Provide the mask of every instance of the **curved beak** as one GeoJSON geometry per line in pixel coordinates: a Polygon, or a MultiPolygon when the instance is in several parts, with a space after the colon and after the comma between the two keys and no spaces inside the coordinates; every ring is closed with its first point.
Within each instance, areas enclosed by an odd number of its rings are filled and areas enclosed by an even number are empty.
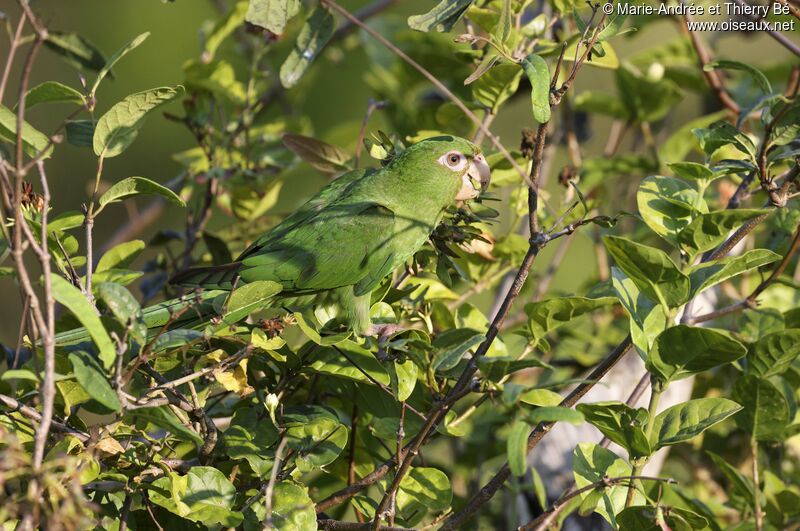
{"type": "Polygon", "coordinates": [[[486,190],[490,182],[491,174],[490,168],[483,155],[478,152],[473,158],[468,167],[466,172],[462,178],[463,181],[461,189],[456,197],[456,200],[466,200],[473,199],[486,190]]]}

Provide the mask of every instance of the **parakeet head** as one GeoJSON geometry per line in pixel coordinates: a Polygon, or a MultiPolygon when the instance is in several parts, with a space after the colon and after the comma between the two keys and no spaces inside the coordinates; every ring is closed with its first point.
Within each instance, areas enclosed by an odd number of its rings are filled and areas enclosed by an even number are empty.
{"type": "Polygon", "coordinates": [[[411,146],[402,154],[402,158],[414,166],[425,169],[431,179],[444,179],[452,182],[456,192],[454,200],[468,200],[476,197],[487,188],[490,181],[490,169],[479,147],[465,139],[453,136],[439,136],[423,140],[411,146]]]}

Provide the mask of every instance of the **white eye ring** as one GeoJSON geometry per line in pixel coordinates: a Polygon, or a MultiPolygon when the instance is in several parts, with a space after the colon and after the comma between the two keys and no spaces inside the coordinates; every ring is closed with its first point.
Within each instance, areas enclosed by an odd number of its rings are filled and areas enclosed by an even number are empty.
{"type": "Polygon", "coordinates": [[[438,162],[443,166],[454,171],[461,171],[465,169],[468,163],[468,159],[461,153],[457,151],[451,151],[439,158],[438,162]]]}

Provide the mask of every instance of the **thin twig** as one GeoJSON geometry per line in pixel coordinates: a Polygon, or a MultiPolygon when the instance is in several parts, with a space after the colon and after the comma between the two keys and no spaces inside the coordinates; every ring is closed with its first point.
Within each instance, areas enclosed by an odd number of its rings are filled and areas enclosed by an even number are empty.
{"type": "Polygon", "coordinates": [[[519,527],[519,531],[542,531],[548,528],[562,510],[566,507],[568,502],[576,497],[588,492],[598,489],[603,489],[611,487],[617,484],[630,482],[631,486],[635,480],[644,481],[656,481],[671,484],[678,484],[673,478],[666,478],[651,476],[631,475],[611,478],[605,477],[599,481],[592,483],[581,488],[572,490],[566,493],[555,502],[551,508],[531,522],[519,527]]]}
{"type": "Polygon", "coordinates": [[[272,506],[273,498],[273,493],[276,482],[281,469],[283,457],[283,452],[288,442],[287,437],[282,437],[275,452],[275,460],[271,472],[269,481],[266,485],[264,491],[265,517],[262,529],[267,530],[274,529],[273,522],[272,506]]]}
{"type": "MultiPolygon", "coordinates": [[[[16,399],[0,393],[0,402],[11,410],[6,414],[17,410],[21,414],[29,419],[39,423],[41,422],[42,416],[37,410],[20,402],[16,399]]],[[[51,428],[55,431],[73,436],[85,443],[89,440],[90,435],[69,426],[65,423],[57,420],[51,420],[51,428]]]]}
{"type": "MultiPolygon", "coordinates": [[[[800,46],[799,46],[781,33],[772,29],[765,29],[763,30],[784,47],[795,55],[800,56],[800,46]]],[[[752,6],[742,0],[735,0],[738,4],[746,9],[745,12],[749,18],[755,22],[764,21],[764,19],[759,15],[751,13],[752,6]]]]}
{"type": "Polygon", "coordinates": [[[26,18],[25,16],[20,16],[13,38],[11,42],[2,77],[0,81],[0,103],[2,103],[4,94],[13,64],[16,52],[20,44],[22,32],[25,24],[26,18]]]}
{"type": "MultiPolygon", "coordinates": [[[[699,36],[696,32],[689,29],[692,19],[690,15],[684,13],[683,17],[684,23],[683,27],[689,36],[698,58],[700,69],[703,74],[706,81],[721,103],[733,113],[738,116],[740,112],[740,107],[733,99],[726,89],[719,71],[715,70],[705,70],[705,66],[711,62],[711,58],[709,53],[701,41],[699,36]]],[[[685,0],[680,0],[681,5],[685,8],[686,6],[685,0]]]]}
{"type": "Polygon", "coordinates": [[[379,33],[368,26],[348,11],[332,0],[319,0],[324,4],[332,8],[352,23],[362,29],[390,50],[431,82],[436,88],[456,105],[486,136],[490,141],[504,156],[526,182],[528,177],[507,149],[491,131],[486,127],[481,119],[473,112],[449,89],[431,73],[379,33]]]}

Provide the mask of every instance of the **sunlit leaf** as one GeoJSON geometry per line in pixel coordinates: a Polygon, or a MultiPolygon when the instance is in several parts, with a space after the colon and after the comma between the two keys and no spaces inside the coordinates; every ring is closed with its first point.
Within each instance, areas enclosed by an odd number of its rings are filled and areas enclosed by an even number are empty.
{"type": "Polygon", "coordinates": [[[652,435],[650,443],[654,449],[690,440],[715,424],[729,417],[742,409],[740,405],[730,400],[722,398],[701,398],[687,401],[668,408],[657,415],[653,420],[652,435]]]}
{"type": "Polygon", "coordinates": [[[296,43],[289,55],[280,68],[280,76],[281,84],[286,88],[291,88],[297,83],[313,61],[319,54],[333,34],[335,21],[332,14],[326,9],[319,6],[310,16],[298,35],[296,43]]]}
{"type": "Polygon", "coordinates": [[[55,81],[47,81],[30,89],[25,96],[25,104],[28,109],[40,104],[47,103],[74,103],[80,105],[84,105],[84,98],[82,93],[71,87],[55,81]]]}
{"type": "Polygon", "coordinates": [[[249,0],[246,16],[247,22],[264,28],[276,34],[282,34],[287,23],[292,18],[299,12],[301,5],[300,0],[249,0]]]}
{"type": "Polygon", "coordinates": [[[90,354],[84,351],[72,351],[69,356],[70,361],[72,364],[76,379],[78,382],[90,396],[104,406],[114,411],[119,411],[122,407],[118,399],[116,392],[112,389],[102,368],[94,357],[90,354]]]}
{"type": "Polygon", "coordinates": [[[550,77],[549,68],[546,61],[540,56],[535,54],[531,54],[523,60],[522,66],[531,84],[531,101],[533,116],[535,121],[541,124],[548,122],[550,118],[550,77]]]}
{"type": "MultiPolygon", "coordinates": [[[[49,144],[49,138],[44,134],[37,130],[26,121],[22,126],[22,133],[21,137],[23,146],[23,152],[32,158],[39,155],[50,156],[45,151],[49,144]]],[[[6,107],[0,104],[0,140],[12,145],[16,144],[17,119],[17,115],[6,107]]]]}
{"type": "Polygon", "coordinates": [[[448,32],[463,16],[469,7],[473,4],[474,0],[441,0],[438,4],[425,14],[412,16],[408,18],[408,25],[413,29],[425,32],[433,30],[440,32],[448,32]]]}
{"type": "Polygon", "coordinates": [[[667,382],[681,379],[717,366],[733,362],[746,354],[746,348],[724,331],[706,328],[677,325],[666,330],[658,336],[646,361],[647,369],[663,381],[667,382]]]}
{"type": "Polygon", "coordinates": [[[126,97],[121,101],[113,106],[99,119],[94,133],[93,146],[95,154],[107,158],[115,157],[123,152],[132,144],[144,122],[147,114],[157,108],[172,101],[183,94],[183,88],[179,86],[156,88],[133,94],[126,97]]]}
{"type": "Polygon", "coordinates": [[[70,310],[87,330],[99,350],[98,356],[105,369],[110,369],[115,359],[116,355],[114,346],[95,309],[81,292],[62,277],[55,275],[51,277],[53,298],[70,310]]]}
{"type": "Polygon", "coordinates": [[[149,32],[145,32],[136,37],[120,49],[115,52],[99,72],[97,77],[88,94],[94,95],[100,83],[111,71],[113,67],[121,58],[144,42],[148,38],[150,34],[149,32]]]}
{"type": "Polygon", "coordinates": [[[157,195],[166,199],[177,206],[184,207],[186,206],[183,200],[170,189],[151,180],[143,177],[134,176],[126,178],[116,183],[103,193],[98,201],[98,208],[95,212],[95,214],[99,213],[106,205],[124,200],[125,199],[141,195],[157,195]]]}

